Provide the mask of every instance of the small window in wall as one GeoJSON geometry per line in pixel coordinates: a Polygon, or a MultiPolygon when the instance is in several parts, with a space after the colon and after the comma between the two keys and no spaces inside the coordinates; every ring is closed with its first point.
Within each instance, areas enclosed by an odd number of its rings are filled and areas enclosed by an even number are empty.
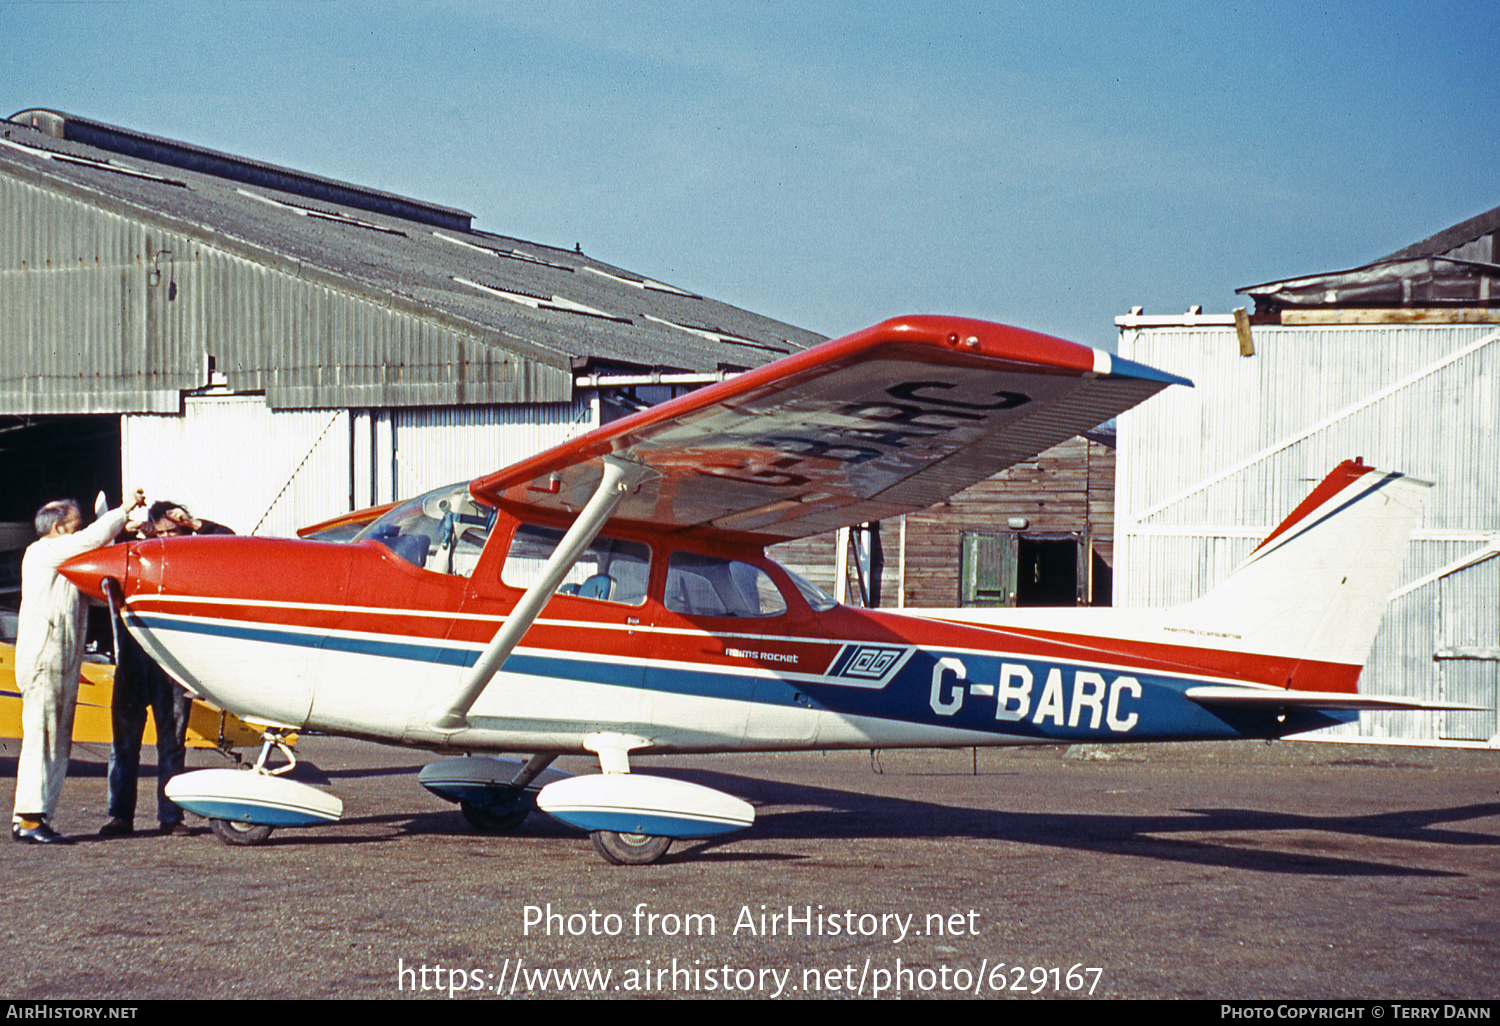
{"type": "MultiPolygon", "coordinates": [[[[630,605],[640,605],[645,600],[650,571],[650,547],[644,544],[599,536],[582,553],[558,588],[557,593],[630,605]]],[[[501,573],[503,584],[519,588],[528,588],[539,580],[547,562],[563,538],[565,531],[523,523],[517,529],[501,573]]]]}
{"type": "Polygon", "coordinates": [[[669,563],[664,605],[671,611],[688,615],[722,617],[769,617],[784,614],[787,608],[785,600],[768,574],[759,568],[744,562],[684,552],[673,553],[669,563]]]}

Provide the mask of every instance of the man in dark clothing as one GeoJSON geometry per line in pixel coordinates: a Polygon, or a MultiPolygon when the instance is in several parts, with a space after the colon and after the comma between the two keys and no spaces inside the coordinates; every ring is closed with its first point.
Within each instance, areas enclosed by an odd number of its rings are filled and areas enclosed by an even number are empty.
{"type": "Polygon", "coordinates": [[[146,520],[141,529],[141,537],[164,537],[188,535],[231,535],[235,533],[229,528],[211,521],[195,518],[180,504],[164,501],[158,501],[150,506],[146,520]]]}
{"type": "MultiPolygon", "coordinates": [[[[113,742],[109,766],[109,821],[99,830],[102,836],[125,836],[134,832],[133,821],[137,802],[139,759],[148,708],[152,712],[157,734],[158,818],[161,834],[186,835],[192,833],[183,822],[183,810],[164,795],[166,782],[185,768],[185,737],[191,709],[191,698],[141,647],[121,626],[112,704],[113,742]]],[[[151,506],[139,531],[142,538],[205,534],[233,534],[233,530],[213,522],[194,518],[179,504],[158,501],[151,506]]]]}

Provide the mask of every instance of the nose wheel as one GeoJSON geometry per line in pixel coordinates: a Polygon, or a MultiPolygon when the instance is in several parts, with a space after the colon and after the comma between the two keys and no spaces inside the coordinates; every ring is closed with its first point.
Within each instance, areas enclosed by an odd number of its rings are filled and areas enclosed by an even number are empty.
{"type": "Polygon", "coordinates": [[[296,765],[296,759],[285,737],[269,730],[256,763],[249,769],[204,769],[178,774],[166,782],[165,795],[185,810],[208,819],[213,832],[225,843],[236,846],[251,846],[265,842],[276,827],[319,825],[338,821],[343,815],[343,803],[337,796],[282,776],[296,765]],[[273,750],[281,750],[288,760],[288,765],[272,771],[265,766],[273,750]]]}
{"type": "Polygon", "coordinates": [[[524,795],[515,802],[516,807],[504,808],[489,806],[472,801],[460,801],[460,809],[466,821],[478,832],[490,834],[509,834],[519,829],[531,811],[529,805],[522,804],[524,795]]]}
{"type": "MultiPolygon", "coordinates": [[[[256,762],[249,768],[249,772],[276,778],[295,768],[297,762],[294,751],[277,731],[263,732],[263,743],[256,762]],[[288,764],[273,770],[266,766],[273,750],[278,750],[288,759],[288,764]]],[[[273,825],[236,819],[210,818],[209,825],[214,834],[224,843],[235,846],[254,846],[264,843],[271,835],[274,829],[273,825]]]]}

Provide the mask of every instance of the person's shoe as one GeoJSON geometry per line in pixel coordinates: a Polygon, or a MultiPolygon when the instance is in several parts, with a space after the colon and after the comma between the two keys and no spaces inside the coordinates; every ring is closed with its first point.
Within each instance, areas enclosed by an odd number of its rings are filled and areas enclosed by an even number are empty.
{"type": "Polygon", "coordinates": [[[110,837],[128,836],[134,833],[133,825],[130,820],[119,817],[113,817],[97,831],[99,836],[110,837]]]}
{"type": "Polygon", "coordinates": [[[183,821],[178,821],[173,823],[162,823],[159,829],[159,833],[163,836],[192,836],[193,832],[183,821]]]}
{"type": "Polygon", "coordinates": [[[70,838],[56,832],[44,822],[35,827],[27,828],[16,825],[12,829],[13,838],[16,842],[39,844],[59,844],[70,845],[74,843],[70,838]]]}

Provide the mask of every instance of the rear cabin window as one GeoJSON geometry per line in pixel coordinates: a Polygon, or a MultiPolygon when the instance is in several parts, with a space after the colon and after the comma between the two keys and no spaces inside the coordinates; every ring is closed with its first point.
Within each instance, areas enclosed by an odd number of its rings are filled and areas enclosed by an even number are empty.
{"type": "MultiPolygon", "coordinates": [[[[650,571],[650,548],[645,544],[598,536],[574,564],[556,593],[631,605],[641,605],[645,600],[650,571]]],[[[517,528],[501,574],[503,584],[524,589],[539,581],[547,562],[563,538],[564,531],[530,524],[521,524],[517,528]]]]}
{"type": "Polygon", "coordinates": [[[768,617],[781,615],[787,611],[786,601],[768,574],[756,566],[744,562],[679,551],[670,557],[664,601],[669,610],[686,615],[720,617],[768,617]]]}

